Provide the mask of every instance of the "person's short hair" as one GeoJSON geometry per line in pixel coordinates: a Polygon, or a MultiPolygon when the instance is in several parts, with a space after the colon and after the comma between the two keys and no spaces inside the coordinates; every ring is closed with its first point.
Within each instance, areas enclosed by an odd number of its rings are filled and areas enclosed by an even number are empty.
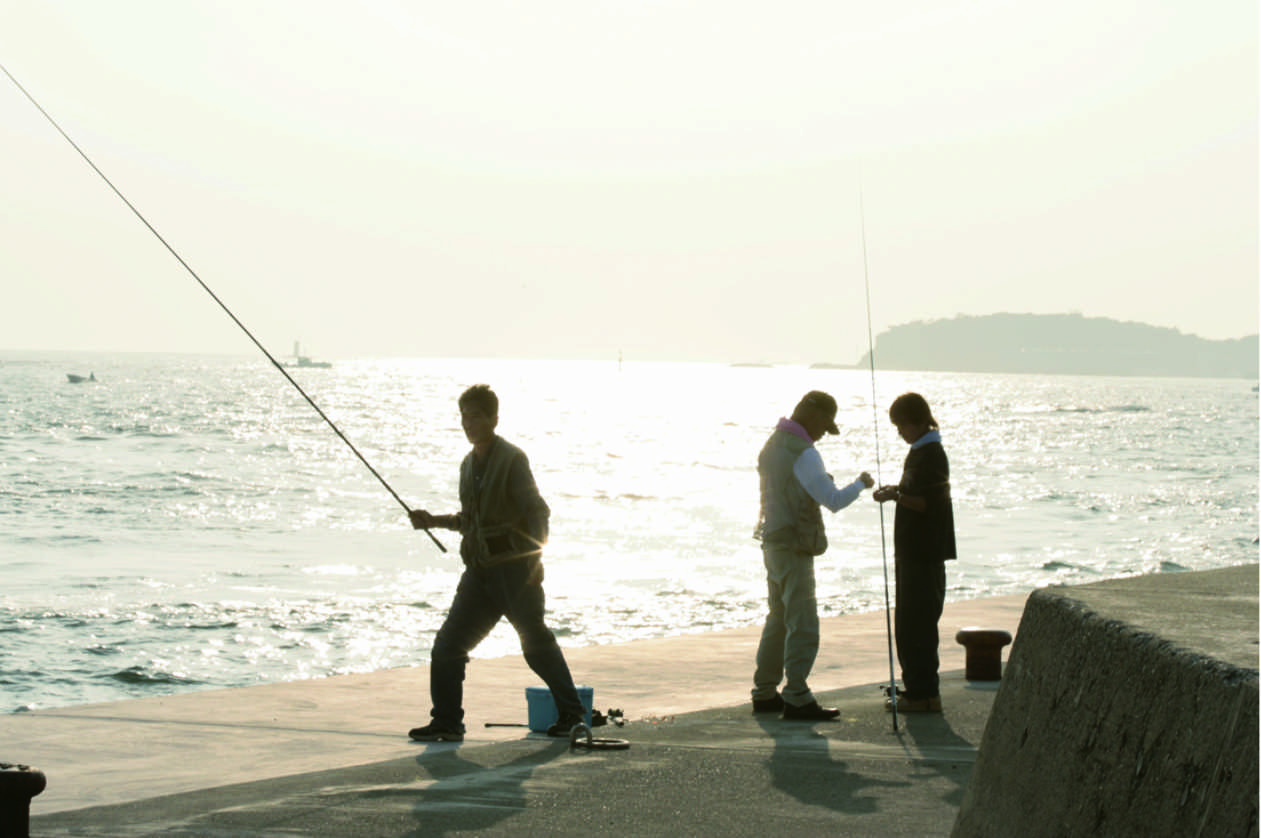
{"type": "Polygon", "coordinates": [[[471,407],[482,410],[487,416],[497,417],[499,404],[498,397],[488,384],[477,384],[466,389],[458,399],[458,405],[462,410],[471,407]]]}
{"type": "Polygon", "coordinates": [[[925,424],[929,427],[935,429],[939,427],[925,398],[918,393],[908,392],[896,398],[891,405],[889,412],[890,420],[896,424],[904,422],[909,422],[917,424],[925,424]]]}

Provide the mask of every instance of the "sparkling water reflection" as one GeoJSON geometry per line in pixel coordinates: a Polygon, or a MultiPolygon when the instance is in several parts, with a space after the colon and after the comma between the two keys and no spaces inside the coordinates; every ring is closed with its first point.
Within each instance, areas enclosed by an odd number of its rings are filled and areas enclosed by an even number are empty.
{"type": "MultiPolygon", "coordinates": [[[[883,412],[897,393],[919,389],[934,405],[951,459],[961,558],[949,568],[950,598],[959,599],[1130,574],[1202,569],[1257,560],[1258,398],[1246,381],[879,373],[877,412],[866,372],[682,364],[485,361],[362,360],[293,373],[410,506],[454,510],[458,464],[466,450],[454,398],[469,384],[486,380],[502,397],[500,432],[526,449],[554,515],[546,562],[551,620],[563,645],[587,645],[758,623],[765,589],[758,546],[749,536],[756,517],[755,455],[771,425],[808,389],[828,389],[839,402],[841,434],[820,443],[824,458],[839,480],[876,468],[878,431],[882,478],[896,481],[905,449],[883,412]]],[[[66,385],[62,359],[40,356],[0,363],[0,690],[0,711],[422,664],[458,577],[457,535],[439,531],[451,553],[443,555],[407,525],[402,509],[275,371],[253,359],[104,357],[91,359],[98,385],[66,385]]],[[[884,606],[880,511],[866,498],[828,521],[832,547],[819,564],[820,610],[836,615],[884,606]]],[[[485,656],[516,652],[516,639],[504,625],[478,651],[485,656]]]]}

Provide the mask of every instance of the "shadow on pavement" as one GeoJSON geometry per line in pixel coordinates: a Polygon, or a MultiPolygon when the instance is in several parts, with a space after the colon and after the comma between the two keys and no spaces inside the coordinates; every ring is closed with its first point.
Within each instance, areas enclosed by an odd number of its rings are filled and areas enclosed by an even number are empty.
{"type": "Polygon", "coordinates": [[[759,716],[758,723],[775,744],[769,762],[772,785],[804,804],[829,808],[850,815],[870,814],[876,812],[882,799],[888,797],[886,790],[910,786],[910,781],[891,780],[865,774],[854,767],[851,759],[835,757],[833,753],[846,753],[830,736],[819,731],[827,729],[842,730],[843,722],[806,723],[759,716]]]}

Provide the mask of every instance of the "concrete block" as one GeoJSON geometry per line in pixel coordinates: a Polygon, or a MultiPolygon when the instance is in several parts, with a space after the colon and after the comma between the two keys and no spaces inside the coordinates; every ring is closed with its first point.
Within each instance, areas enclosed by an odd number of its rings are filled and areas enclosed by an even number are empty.
{"type": "Polygon", "coordinates": [[[1028,600],[952,836],[1007,838],[1013,835],[1065,836],[1258,835],[1258,670],[1215,659],[1093,610],[1073,597],[1073,589],[1036,591],[1028,600]]]}

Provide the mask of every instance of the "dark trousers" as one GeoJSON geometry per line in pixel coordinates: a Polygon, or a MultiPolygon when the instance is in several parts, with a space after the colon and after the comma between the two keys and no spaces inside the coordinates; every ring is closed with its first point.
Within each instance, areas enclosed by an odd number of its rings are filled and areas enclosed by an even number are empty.
{"type": "Polygon", "coordinates": [[[526,662],[550,689],[560,715],[570,713],[582,716],[586,709],[578,695],[562,651],[544,621],[545,600],[542,563],[536,558],[509,561],[488,569],[466,569],[460,579],[451,608],[435,639],[430,667],[431,714],[435,723],[458,728],[463,719],[463,683],[470,652],[488,635],[501,618],[506,617],[518,633],[526,662]]]}
{"type": "Polygon", "coordinates": [[[908,700],[939,696],[938,623],[942,613],[945,596],[945,562],[940,560],[920,560],[898,557],[895,561],[895,640],[905,693],[908,700]]]}

